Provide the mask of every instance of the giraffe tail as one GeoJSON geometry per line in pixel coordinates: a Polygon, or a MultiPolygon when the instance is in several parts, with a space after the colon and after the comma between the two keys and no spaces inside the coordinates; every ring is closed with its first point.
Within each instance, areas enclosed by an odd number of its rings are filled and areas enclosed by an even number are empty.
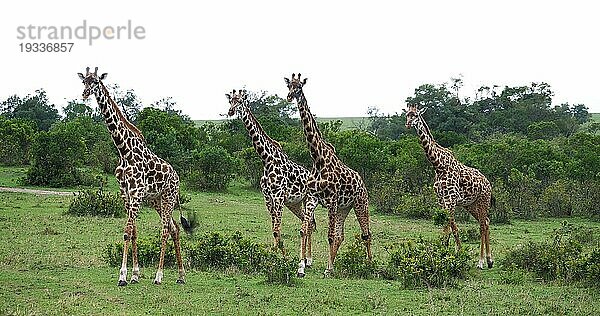
{"type": "Polygon", "coordinates": [[[193,213],[191,218],[189,220],[184,217],[179,199],[179,196],[177,202],[180,215],[180,221],[183,228],[186,233],[191,234],[193,233],[194,228],[196,220],[195,217],[195,213],[193,213]]]}
{"type": "Polygon", "coordinates": [[[494,209],[496,206],[496,199],[492,194],[491,196],[491,205],[494,209]]]}

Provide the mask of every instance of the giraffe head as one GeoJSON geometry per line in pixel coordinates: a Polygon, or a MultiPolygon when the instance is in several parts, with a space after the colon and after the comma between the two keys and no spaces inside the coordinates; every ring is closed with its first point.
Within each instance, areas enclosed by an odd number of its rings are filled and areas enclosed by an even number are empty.
{"type": "Polygon", "coordinates": [[[79,78],[81,79],[85,87],[82,96],[85,101],[90,95],[95,93],[98,89],[100,80],[104,80],[107,76],[107,73],[103,73],[102,75],[98,76],[98,67],[95,67],[95,70],[92,74],[90,71],[90,67],[86,67],[86,74],[78,73],[79,78]]]}
{"type": "Polygon", "coordinates": [[[293,73],[291,80],[287,78],[284,78],[284,79],[289,90],[288,97],[287,95],[287,100],[288,102],[292,102],[294,98],[295,98],[299,97],[302,92],[302,87],[306,84],[307,78],[304,78],[302,81],[300,72],[297,77],[293,73]]]}
{"type": "Polygon", "coordinates": [[[230,107],[228,112],[228,116],[232,116],[242,107],[247,105],[248,99],[248,95],[246,90],[239,90],[236,94],[236,90],[233,90],[231,94],[226,94],[226,98],[227,97],[230,104],[230,107]]]}
{"type": "Polygon", "coordinates": [[[409,105],[407,110],[406,113],[406,128],[411,129],[409,128],[415,127],[415,129],[418,129],[422,126],[423,122],[422,114],[426,111],[426,107],[420,110],[414,105],[409,105]]]}

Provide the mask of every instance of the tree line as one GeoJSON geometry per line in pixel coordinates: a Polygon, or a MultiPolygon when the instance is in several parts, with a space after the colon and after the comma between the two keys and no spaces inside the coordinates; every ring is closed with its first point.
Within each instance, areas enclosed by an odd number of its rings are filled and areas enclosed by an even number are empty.
{"type": "MultiPolygon", "coordinates": [[[[462,83],[461,79],[452,79],[450,83],[421,85],[405,102],[427,109],[424,116],[439,144],[451,148],[459,160],[482,171],[493,184],[497,205],[492,212],[492,221],[508,221],[512,218],[534,218],[540,216],[600,216],[600,124],[591,122],[587,107],[582,104],[552,105],[553,92],[548,84],[540,83],[514,87],[480,87],[473,98],[460,96],[462,83]]],[[[98,110],[78,101],[67,102],[60,115],[56,106],[50,103],[44,90],[40,89],[27,96],[11,96],[0,103],[0,165],[29,165],[26,182],[33,185],[66,186],[94,184],[96,175],[112,173],[118,162],[118,156],[98,110]]],[[[262,170],[262,163],[256,154],[242,122],[234,119],[218,123],[209,122],[198,126],[186,115],[177,109],[178,105],[172,98],[165,98],[144,106],[133,90],[124,90],[113,84],[111,93],[128,118],[142,131],[150,148],[173,165],[189,190],[225,191],[232,180],[238,179],[257,189],[262,170]]],[[[343,161],[362,175],[369,189],[372,204],[376,211],[411,217],[429,218],[438,210],[432,188],[434,174],[413,131],[406,130],[404,113],[383,114],[375,106],[368,109],[368,125],[353,129],[342,129],[340,120],[318,123],[324,137],[335,146],[338,155],[343,161]]],[[[292,159],[310,168],[312,163],[305,141],[301,123],[295,118],[296,106],[277,96],[262,92],[253,92],[249,106],[266,132],[280,143],[292,159]]],[[[228,106],[224,98],[223,109],[228,106]]]]}

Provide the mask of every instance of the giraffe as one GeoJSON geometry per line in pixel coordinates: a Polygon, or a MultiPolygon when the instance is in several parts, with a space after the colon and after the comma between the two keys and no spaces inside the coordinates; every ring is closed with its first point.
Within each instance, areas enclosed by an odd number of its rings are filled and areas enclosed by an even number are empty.
{"type": "Polygon", "coordinates": [[[406,128],[414,127],[428,160],[433,166],[435,170],[435,178],[434,187],[440,207],[449,211],[450,216],[449,223],[444,229],[447,235],[449,226],[454,236],[456,249],[459,250],[461,246],[457,226],[454,219],[455,210],[456,206],[462,206],[479,222],[481,239],[480,248],[480,256],[477,267],[483,270],[484,258],[484,249],[488,268],[492,268],[493,262],[489,241],[489,223],[488,210],[494,202],[491,185],[487,178],[477,169],[466,166],[457,160],[450,150],[439,145],[434,139],[427,124],[421,115],[426,110],[418,110],[416,106],[408,105],[406,128]]]}
{"type": "Polygon", "coordinates": [[[333,145],[325,141],[309,108],[302,88],[307,82],[306,78],[301,81],[301,73],[296,77],[293,73],[291,79],[283,78],[289,90],[286,101],[291,102],[295,99],[299,110],[307,143],[313,162],[313,166],[307,184],[309,192],[317,197],[320,203],[328,209],[328,235],[329,251],[327,268],[324,273],[326,277],[333,272],[335,258],[338,250],[344,239],[344,223],[350,209],[354,209],[361,231],[363,240],[366,246],[367,258],[372,260],[370,223],[368,205],[368,193],[365,185],[359,174],[347,166],[337,157],[333,145]]]}
{"type": "MultiPolygon", "coordinates": [[[[179,273],[178,283],[185,284],[185,273],[181,257],[181,251],[179,239],[179,227],[173,219],[172,214],[175,205],[179,203],[179,179],[178,175],[171,165],[156,155],[148,148],[140,131],[124,117],[117,104],[110,96],[102,81],[107,77],[106,73],[98,76],[98,68],[92,73],[87,66],[86,74],[78,73],[79,78],[83,81],[85,88],[82,95],[84,100],[93,94],[103,115],[109,132],[120,156],[120,162],[115,171],[128,217],[124,230],[124,245],[121,270],[120,268],[118,286],[127,286],[127,258],[129,242],[131,244],[133,269],[130,283],[138,283],[140,274],[137,251],[137,231],[136,220],[141,203],[145,198],[156,209],[162,221],[161,249],[158,269],[154,280],[154,284],[161,284],[163,275],[163,267],[166,244],[169,234],[174,241],[179,273]]],[[[185,230],[190,231],[191,227],[181,213],[180,208],[180,219],[185,230]]]]}
{"type": "Polygon", "coordinates": [[[249,102],[246,90],[241,90],[237,93],[234,89],[231,94],[226,94],[230,104],[228,115],[232,116],[237,113],[247,129],[256,151],[263,163],[263,175],[260,181],[261,190],[264,196],[266,206],[271,216],[274,244],[285,255],[283,244],[281,240],[281,230],[282,210],[284,205],[296,216],[301,220],[302,224],[300,231],[300,260],[297,273],[302,278],[305,274],[305,268],[312,266],[312,234],[316,227],[314,212],[318,202],[316,197],[307,193],[306,182],[310,174],[307,169],[291,160],[278,143],[267,135],[249,108],[249,102]]]}

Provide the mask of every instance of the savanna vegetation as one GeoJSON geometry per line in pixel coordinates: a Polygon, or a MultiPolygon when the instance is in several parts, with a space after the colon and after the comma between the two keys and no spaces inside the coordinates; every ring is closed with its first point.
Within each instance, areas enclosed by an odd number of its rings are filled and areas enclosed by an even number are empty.
{"type": "MultiPolygon", "coordinates": [[[[600,122],[581,104],[552,105],[552,88],[543,82],[519,87],[480,87],[473,98],[461,97],[461,80],[453,79],[450,83],[421,85],[406,102],[428,108],[424,115],[438,143],[451,148],[459,160],[482,171],[492,183],[497,206],[492,209],[492,248],[499,264],[492,270],[475,271],[479,237],[476,223],[464,212],[457,213],[465,248],[460,254],[440,243],[441,225],[448,215],[437,207],[432,187],[433,172],[413,131],[405,129],[403,112],[384,114],[374,107],[368,110],[369,117],[349,123],[338,120],[319,120],[324,137],[334,145],[340,158],[364,177],[371,199],[375,261],[367,262],[352,234],[359,231],[351,215],[347,221],[346,238],[336,264],[336,280],[321,279],[326,259],[326,211],[318,207],[315,240],[315,265],[301,281],[294,276],[298,223],[288,211],[284,216],[283,238],[291,256],[284,258],[270,250],[270,221],[257,186],[263,168],[239,119],[197,123],[181,112],[171,97],[144,106],[132,90],[123,91],[117,84],[110,88],[129,119],[141,129],[151,149],[174,166],[182,179],[184,210],[195,213],[200,227],[194,235],[182,237],[189,282],[183,288],[174,284],[176,271],[168,268],[163,287],[150,287],[158,246],[159,221],[154,211],[145,208],[139,220],[143,283],[121,289],[115,287],[123,220],[113,173],[118,157],[98,110],[75,100],[67,103],[60,112],[47,98],[44,89],[27,96],[13,96],[0,103],[0,186],[47,187],[81,192],[77,198],[0,193],[0,233],[11,241],[0,247],[1,314],[20,314],[225,313],[277,314],[310,312],[325,313],[463,313],[586,314],[599,309],[600,243],[600,122]]],[[[310,168],[311,162],[294,104],[267,93],[252,93],[251,108],[268,134],[279,142],[293,159],[310,168]]]]}

